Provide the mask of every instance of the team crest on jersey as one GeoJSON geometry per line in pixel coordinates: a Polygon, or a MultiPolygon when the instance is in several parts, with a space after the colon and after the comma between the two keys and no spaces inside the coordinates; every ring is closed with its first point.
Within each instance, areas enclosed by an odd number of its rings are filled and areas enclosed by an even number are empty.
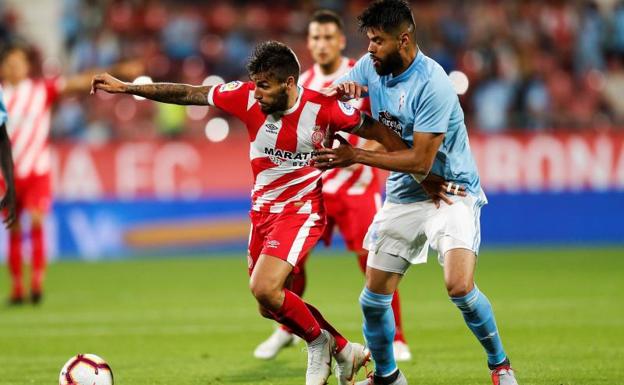
{"type": "Polygon", "coordinates": [[[402,127],[400,121],[395,117],[386,111],[381,111],[379,114],[379,121],[386,126],[392,129],[397,135],[402,136],[402,127]]]}
{"type": "Polygon", "coordinates": [[[338,104],[340,108],[344,114],[350,116],[354,114],[355,113],[355,109],[350,103],[346,102],[338,101],[338,104]]]}
{"type": "Polygon", "coordinates": [[[226,92],[233,91],[241,87],[244,84],[240,81],[234,81],[227,83],[220,86],[219,91],[220,92],[226,92]]]}
{"type": "Polygon", "coordinates": [[[325,134],[319,125],[315,125],[313,129],[313,132],[311,137],[313,144],[318,145],[322,143],[325,136],[325,134]]]}

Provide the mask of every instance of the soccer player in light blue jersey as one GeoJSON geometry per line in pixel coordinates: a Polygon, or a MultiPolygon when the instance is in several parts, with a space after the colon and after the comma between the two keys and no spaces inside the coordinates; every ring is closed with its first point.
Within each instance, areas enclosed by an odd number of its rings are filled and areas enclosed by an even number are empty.
{"type": "MultiPolygon", "coordinates": [[[[443,266],[445,283],[450,299],[460,310],[468,327],[475,335],[485,350],[494,385],[518,385],[503,347],[490,302],[474,283],[474,275],[480,241],[480,208],[488,202],[481,188],[477,169],[470,148],[462,110],[457,96],[447,75],[440,65],[420,51],[415,40],[415,24],[408,4],[402,0],[381,0],[372,4],[359,16],[360,28],[369,38],[368,55],[361,58],[350,72],[337,81],[328,93],[347,98],[359,97],[367,93],[371,102],[373,117],[394,131],[411,148],[404,150],[391,149],[387,152],[368,151],[352,147],[345,143],[334,149],[322,149],[315,159],[317,167],[324,169],[360,163],[392,171],[387,182],[387,196],[383,207],[371,225],[364,246],[369,250],[366,285],[361,294],[360,301],[364,316],[364,334],[375,361],[375,374],[359,385],[407,385],[407,380],[399,370],[392,353],[394,323],[390,303],[402,277],[412,264],[426,263],[429,247],[438,252],[438,261],[443,266]],[[431,173],[450,181],[443,202],[432,202],[427,193],[427,185],[420,183],[431,173]],[[468,195],[457,194],[461,186],[465,187],[468,195]]],[[[376,125],[364,125],[352,132],[368,139],[375,139],[389,129],[376,125]]]]}
{"type": "Polygon", "coordinates": [[[4,104],[3,92],[0,86],[0,167],[4,181],[4,195],[0,201],[0,211],[6,210],[6,215],[4,221],[6,228],[10,227],[16,220],[17,203],[16,199],[13,172],[14,167],[12,158],[11,143],[7,132],[6,123],[8,119],[7,110],[4,104]]]}

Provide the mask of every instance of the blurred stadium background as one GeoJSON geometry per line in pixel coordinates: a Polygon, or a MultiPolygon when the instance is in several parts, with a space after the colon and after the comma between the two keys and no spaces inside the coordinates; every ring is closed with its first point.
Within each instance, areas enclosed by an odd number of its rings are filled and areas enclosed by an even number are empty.
{"type": "MultiPolygon", "coordinates": [[[[482,214],[483,284],[499,288],[510,303],[499,313],[512,336],[506,344],[545,340],[558,353],[548,358],[545,346],[536,347],[525,359],[543,360],[540,367],[523,364],[531,383],[623,384],[623,318],[621,297],[624,250],[624,71],[624,2],[614,0],[586,1],[437,1],[412,1],[422,50],[441,64],[451,76],[461,100],[484,187],[490,202],[482,214]],[[574,359],[591,361],[592,373],[559,371],[543,383],[533,371],[548,368],[548,360],[567,360],[565,342],[580,336],[588,328],[599,328],[603,334],[581,337],[575,348],[594,347],[574,359]],[[568,329],[557,324],[550,311],[574,318],[576,305],[597,307],[606,323],[582,317],[568,329]],[[523,290],[531,292],[541,313],[537,325],[549,316],[550,322],[537,332],[520,321],[536,304],[519,299],[523,290]],[[560,280],[544,274],[563,271],[560,280]],[[604,375],[605,367],[620,378],[604,375]],[[506,281],[516,285],[505,292],[506,281]],[[512,271],[503,267],[507,257],[512,271]],[[516,300],[522,309],[513,309],[516,300]]],[[[50,272],[47,314],[0,309],[0,384],[33,383],[18,377],[22,369],[36,379],[54,381],[37,373],[38,364],[53,371],[82,346],[74,340],[59,348],[35,348],[35,340],[52,328],[50,346],[62,344],[57,337],[79,335],[86,346],[115,357],[133,383],[171,383],[186,366],[143,380],[131,356],[140,350],[120,348],[134,341],[111,338],[112,349],[97,338],[110,326],[116,335],[143,335],[138,324],[129,329],[112,315],[119,314],[126,324],[143,315],[146,328],[157,321],[166,337],[175,339],[162,324],[167,320],[189,326],[180,333],[187,338],[207,335],[228,347],[221,353],[237,362],[250,362],[253,345],[261,340],[270,324],[254,316],[254,303],[245,291],[245,253],[251,180],[246,132],[242,124],[210,108],[173,106],[102,93],[63,99],[55,108],[52,131],[54,207],[46,225],[48,249],[53,260],[135,260],[121,264],[53,264],[50,272]],[[217,322],[217,316],[209,315],[211,282],[200,283],[203,268],[221,287],[231,285],[226,277],[235,277],[240,296],[230,302],[221,297],[216,303],[242,309],[230,329],[213,329],[202,322],[217,322]],[[86,295],[71,296],[89,285],[97,282],[94,305],[86,295]],[[233,331],[234,325],[246,325],[257,340],[251,341],[233,331]],[[124,283],[136,289],[133,301],[109,291],[124,291],[124,283]],[[163,288],[146,289],[155,282],[169,282],[177,299],[163,288]],[[177,257],[149,265],[143,257],[177,257]],[[250,350],[237,353],[232,339],[250,350]],[[179,313],[156,312],[161,305],[179,313]],[[179,260],[183,256],[201,256],[200,260],[179,260]],[[236,263],[220,257],[236,256],[236,263]],[[99,324],[95,332],[86,325],[99,324]],[[130,305],[139,298],[144,305],[130,305]],[[27,366],[21,361],[34,356],[27,366]]],[[[357,31],[356,18],[367,1],[294,1],[0,0],[0,43],[20,36],[36,46],[42,76],[70,74],[128,59],[140,59],[152,80],[207,84],[246,78],[244,64],[251,49],[259,40],[276,39],[293,46],[305,70],[312,64],[306,45],[307,18],[318,8],[333,8],[346,20],[347,56],[358,58],[366,52],[367,39],[357,31]]],[[[359,315],[355,299],[363,283],[354,262],[347,259],[338,241],[334,250],[313,265],[320,276],[311,278],[310,296],[322,305],[327,286],[339,278],[332,273],[332,263],[352,271],[345,297],[349,333],[359,339],[359,315]]],[[[432,268],[425,267],[424,282],[412,283],[416,295],[405,294],[405,307],[414,306],[406,321],[420,319],[406,334],[412,337],[418,358],[411,368],[427,384],[442,366],[423,366],[421,355],[435,355],[435,339],[419,328],[429,323],[418,308],[438,309],[421,293],[432,268]]],[[[287,376],[274,382],[270,376],[281,367],[244,364],[243,375],[227,377],[205,373],[182,383],[294,383],[300,374],[301,357],[293,353],[287,376]],[[250,381],[259,370],[263,379],[250,381]]],[[[343,317],[345,307],[335,302],[324,302],[331,317],[343,317]]],[[[478,370],[469,376],[452,379],[486,383],[478,370]]],[[[184,349],[172,342],[161,347],[184,357],[184,349]]],[[[450,336],[466,337],[458,318],[450,336]]],[[[0,248],[6,256],[6,232],[1,232],[0,248]]],[[[165,365],[151,357],[145,365],[165,365]]],[[[185,365],[205,362],[194,356],[185,365]]],[[[447,313],[434,313],[442,321],[447,313]]],[[[478,350],[466,350],[480,358],[478,350]]],[[[224,372],[226,365],[210,373],[224,372]]]]}

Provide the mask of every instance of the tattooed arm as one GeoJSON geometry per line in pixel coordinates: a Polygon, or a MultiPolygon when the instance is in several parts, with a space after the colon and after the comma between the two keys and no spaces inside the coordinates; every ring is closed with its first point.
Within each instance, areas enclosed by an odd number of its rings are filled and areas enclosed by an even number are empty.
{"type": "Polygon", "coordinates": [[[194,86],[185,84],[173,83],[154,83],[141,85],[124,82],[107,73],[93,76],[91,93],[101,90],[111,93],[125,93],[139,96],[156,101],[166,103],[184,105],[208,105],[207,99],[211,86],[194,86]]]}

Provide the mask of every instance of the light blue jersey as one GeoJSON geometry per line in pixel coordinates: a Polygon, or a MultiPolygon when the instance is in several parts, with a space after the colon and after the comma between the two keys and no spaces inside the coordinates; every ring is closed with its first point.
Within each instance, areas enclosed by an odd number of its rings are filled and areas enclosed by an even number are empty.
{"type": "Polygon", "coordinates": [[[4,103],[4,100],[2,87],[0,87],[0,125],[1,125],[7,122],[8,117],[6,107],[4,103]]]}
{"type": "MultiPolygon", "coordinates": [[[[395,78],[391,75],[381,76],[377,74],[369,54],[362,57],[348,73],[333,83],[352,81],[368,87],[372,113],[374,118],[397,132],[409,146],[413,147],[413,132],[445,133],[445,138],[435,157],[431,173],[441,176],[448,181],[465,186],[468,192],[486,201],[481,187],[476,165],[470,149],[463,113],[458,98],[446,73],[439,64],[419,51],[415,59],[406,71],[395,78]]],[[[387,200],[394,203],[410,203],[430,199],[418,183],[408,173],[392,172],[387,181],[387,200]]]]}

